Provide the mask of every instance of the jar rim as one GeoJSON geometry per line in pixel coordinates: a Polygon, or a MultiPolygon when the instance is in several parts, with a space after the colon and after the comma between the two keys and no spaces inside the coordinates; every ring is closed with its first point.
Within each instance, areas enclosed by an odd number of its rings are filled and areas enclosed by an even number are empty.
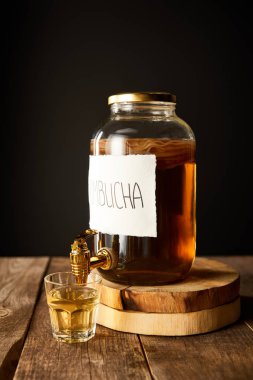
{"type": "Polygon", "coordinates": [[[173,94],[169,92],[131,92],[127,93],[119,93],[108,97],[108,105],[115,104],[113,103],[130,102],[150,102],[154,103],[155,102],[176,103],[176,95],[173,94]]]}

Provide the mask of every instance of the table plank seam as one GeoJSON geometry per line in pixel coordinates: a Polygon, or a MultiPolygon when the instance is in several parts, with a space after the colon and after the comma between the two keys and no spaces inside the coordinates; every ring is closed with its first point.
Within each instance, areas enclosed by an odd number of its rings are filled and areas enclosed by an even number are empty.
{"type": "Polygon", "coordinates": [[[11,346],[4,359],[1,366],[0,371],[0,379],[11,380],[13,379],[22,351],[25,342],[25,338],[23,337],[18,340],[11,346]],[[16,363],[15,367],[9,365],[11,362],[16,363]]]}
{"type": "Polygon", "coordinates": [[[140,344],[141,350],[147,366],[150,376],[151,379],[153,380],[157,380],[157,378],[152,374],[152,370],[149,364],[148,360],[144,347],[142,343],[141,338],[139,334],[136,334],[139,342],[140,344]]]}
{"type": "MultiPolygon", "coordinates": [[[[38,302],[41,296],[44,277],[46,274],[48,270],[51,260],[52,260],[51,257],[48,257],[48,260],[47,265],[46,265],[40,280],[38,289],[39,289],[36,297],[34,305],[32,311],[31,316],[24,334],[23,338],[22,338],[20,343],[19,352],[15,353],[17,354],[17,364],[15,368],[14,367],[13,372],[10,378],[9,377],[10,380],[14,378],[18,365],[20,358],[22,354],[23,350],[30,328],[35,312],[37,305],[38,302]]],[[[9,354],[9,352],[6,356],[5,360],[6,360],[9,354]]]]}
{"type": "Polygon", "coordinates": [[[247,321],[248,320],[244,321],[244,323],[253,333],[253,329],[247,321]]]}

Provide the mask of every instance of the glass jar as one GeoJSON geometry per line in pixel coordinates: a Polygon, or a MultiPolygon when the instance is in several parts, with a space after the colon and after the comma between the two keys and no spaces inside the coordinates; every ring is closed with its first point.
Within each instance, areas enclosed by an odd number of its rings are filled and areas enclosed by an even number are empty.
{"type": "Polygon", "coordinates": [[[195,214],[196,190],[195,137],[189,125],[175,114],[176,96],[169,93],[159,92],[142,92],[111,95],[108,100],[111,112],[109,119],[95,134],[91,141],[90,152],[89,200],[90,204],[90,227],[99,231],[95,244],[95,251],[104,246],[118,250],[118,262],[116,268],[106,271],[99,269],[100,274],[107,280],[132,285],[153,285],[164,284],[184,279],[190,270],[195,257],[196,235],[196,218],[195,214]],[[120,178],[114,176],[116,170],[120,178]]]}

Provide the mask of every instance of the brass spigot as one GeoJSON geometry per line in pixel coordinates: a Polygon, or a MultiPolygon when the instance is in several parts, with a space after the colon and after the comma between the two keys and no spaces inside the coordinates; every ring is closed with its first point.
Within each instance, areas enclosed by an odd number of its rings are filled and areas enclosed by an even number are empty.
{"type": "Polygon", "coordinates": [[[96,268],[100,268],[106,270],[112,269],[116,267],[118,262],[118,250],[119,246],[117,242],[117,238],[114,236],[112,247],[111,249],[106,247],[100,248],[95,256],[92,256],[87,244],[87,239],[88,239],[98,234],[98,231],[90,229],[87,229],[75,238],[74,242],[71,247],[72,249],[70,253],[70,260],[72,269],[72,273],[75,275],[77,284],[81,284],[86,283],[89,274],[92,270],[96,268]]]}

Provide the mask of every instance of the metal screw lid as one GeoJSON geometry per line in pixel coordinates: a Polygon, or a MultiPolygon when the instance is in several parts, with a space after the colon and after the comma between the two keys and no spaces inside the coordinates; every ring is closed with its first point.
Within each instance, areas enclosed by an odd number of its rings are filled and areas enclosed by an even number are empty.
{"type": "Polygon", "coordinates": [[[176,103],[176,95],[173,94],[168,92],[135,92],[131,93],[121,93],[109,96],[108,99],[108,105],[115,103],[126,102],[152,102],[150,103],[159,102],[176,103]]]}

